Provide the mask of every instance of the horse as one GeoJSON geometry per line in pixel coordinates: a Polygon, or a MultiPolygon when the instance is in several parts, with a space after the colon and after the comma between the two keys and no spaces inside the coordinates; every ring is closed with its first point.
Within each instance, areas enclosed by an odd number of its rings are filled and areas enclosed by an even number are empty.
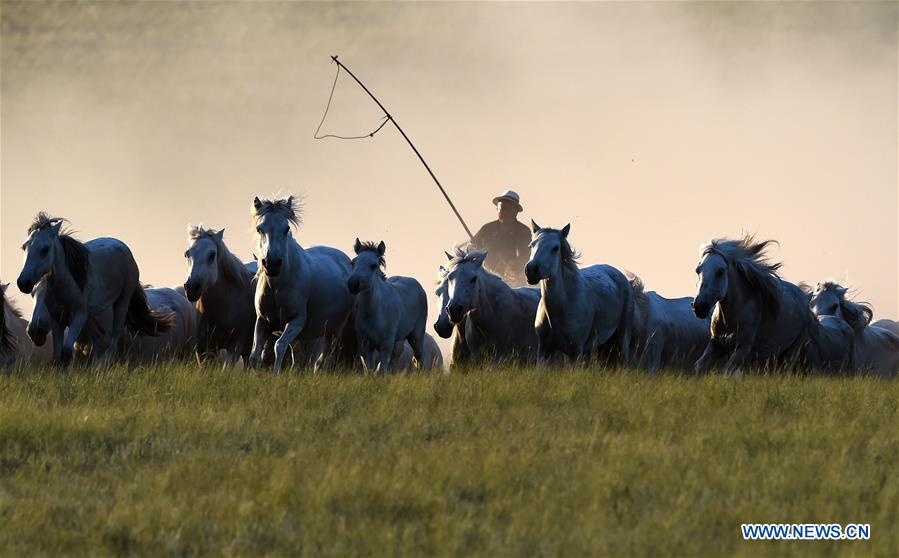
{"type": "Polygon", "coordinates": [[[456,248],[455,255],[446,254],[449,260],[446,278],[448,299],[445,305],[445,314],[453,325],[475,330],[477,335],[465,336],[468,350],[474,359],[481,361],[492,360],[495,364],[510,360],[522,364],[536,361],[538,344],[534,324],[541,296],[540,290],[530,287],[512,288],[501,278],[483,267],[487,252],[471,248],[466,250],[456,248]]]}
{"type": "Polygon", "coordinates": [[[256,314],[255,303],[257,262],[242,263],[228,248],[223,240],[224,230],[188,225],[188,249],[183,253],[188,263],[188,276],[184,283],[183,288],[188,300],[195,303],[199,318],[196,353],[199,361],[207,361],[221,350],[227,352],[226,365],[234,365],[241,356],[246,363],[252,349],[256,314]]]}
{"type": "Polygon", "coordinates": [[[351,260],[352,272],[347,281],[348,290],[356,296],[355,326],[357,341],[356,360],[362,362],[366,369],[383,372],[389,372],[391,361],[395,356],[397,344],[403,340],[407,341],[419,366],[424,370],[426,363],[423,354],[425,329],[427,320],[427,295],[418,281],[411,277],[397,276],[387,277],[383,270],[386,265],[385,255],[386,243],[361,242],[357,237],[354,244],[355,257],[351,260]],[[377,350],[378,364],[374,366],[374,354],[377,350]]]}
{"type": "Polygon", "coordinates": [[[20,311],[6,295],[7,284],[0,284],[0,334],[0,367],[7,367],[19,363],[31,361],[34,350],[34,346],[28,338],[26,332],[28,324],[20,311]]]}
{"type": "Polygon", "coordinates": [[[530,285],[540,284],[541,297],[535,320],[535,328],[538,341],[538,364],[544,364],[557,350],[578,363],[598,349],[607,359],[617,357],[621,363],[630,363],[630,346],[634,309],[634,292],[626,276],[620,270],[608,265],[593,265],[579,270],[577,256],[567,240],[570,224],[560,229],[542,228],[532,220],[531,256],[525,267],[525,275],[530,285]]]}
{"type": "Polygon", "coordinates": [[[692,370],[693,366],[709,342],[710,318],[696,319],[691,308],[693,297],[683,297],[672,299],[665,298],[654,291],[646,292],[643,281],[636,275],[630,275],[629,279],[634,291],[635,305],[631,346],[634,353],[634,362],[654,374],[663,368],[682,370],[692,370]]]}
{"type": "Polygon", "coordinates": [[[150,308],[157,312],[171,314],[173,318],[173,326],[170,331],[156,336],[136,335],[128,339],[127,347],[122,350],[134,362],[156,362],[168,358],[183,359],[196,353],[198,318],[198,312],[189,300],[175,289],[167,288],[146,288],[145,292],[150,308]]]}
{"type": "Polygon", "coordinates": [[[885,377],[893,377],[899,369],[899,337],[893,332],[870,323],[874,312],[866,303],[854,302],[847,297],[848,289],[832,281],[817,284],[811,299],[811,307],[817,316],[832,316],[842,319],[849,325],[854,336],[854,349],[853,353],[855,370],[864,373],[870,373],[885,377]]]}
{"type": "Polygon", "coordinates": [[[250,364],[257,367],[262,361],[262,352],[267,339],[276,332],[282,331],[274,346],[274,362],[272,367],[275,374],[280,371],[286,351],[294,340],[310,341],[323,336],[331,347],[341,334],[353,305],[354,299],[347,286],[350,273],[350,259],[341,251],[330,247],[320,246],[304,249],[292,236],[291,229],[301,223],[300,201],[292,195],[285,199],[266,200],[254,197],[251,215],[254,223],[260,267],[257,276],[255,296],[256,317],[253,346],[250,357],[250,364]]]}
{"type": "Polygon", "coordinates": [[[694,368],[698,372],[706,372],[724,361],[723,372],[735,372],[747,365],[781,364],[786,369],[794,369],[805,354],[804,350],[807,343],[814,342],[818,323],[809,307],[807,295],[796,285],[782,279],[777,272],[781,264],[768,262],[765,251],[774,241],[756,242],[750,234],[739,240],[715,239],[701,248],[701,259],[695,270],[698,277],[698,288],[693,304],[694,315],[704,320],[711,314],[710,339],[701,357],[697,360],[694,368]]]}
{"type": "MultiPolygon", "coordinates": [[[[451,362],[454,367],[470,363],[472,358],[466,339],[471,338],[474,343],[480,344],[480,334],[472,328],[465,316],[460,324],[455,324],[450,320],[447,310],[449,302],[449,287],[447,277],[449,272],[442,264],[438,269],[438,277],[435,295],[440,298],[438,318],[433,325],[434,331],[442,338],[451,340],[451,362]]],[[[445,253],[448,258],[453,258],[449,253],[445,253]]]]}
{"type": "Polygon", "coordinates": [[[75,342],[89,319],[111,308],[113,315],[111,328],[92,340],[92,359],[96,357],[111,360],[126,327],[131,331],[151,335],[168,332],[172,326],[172,316],[151,311],[140,283],[138,267],[129,248],[119,240],[111,238],[98,238],[83,244],[61,228],[64,219],[52,217],[40,211],[28,229],[28,237],[22,248],[25,253],[25,263],[16,283],[21,292],[29,295],[37,283],[43,279],[68,320],[68,329],[60,355],[60,363],[71,362],[75,342]]]}

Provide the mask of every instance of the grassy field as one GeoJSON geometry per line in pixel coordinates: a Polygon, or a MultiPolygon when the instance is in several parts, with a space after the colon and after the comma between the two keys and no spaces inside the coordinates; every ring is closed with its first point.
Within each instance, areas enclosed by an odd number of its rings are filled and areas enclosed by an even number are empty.
{"type": "Polygon", "coordinates": [[[874,380],[764,377],[724,378],[647,377],[633,372],[509,370],[449,375],[380,377],[247,373],[184,366],[66,373],[32,370],[0,378],[0,555],[285,555],[788,555],[898,555],[899,544],[899,383],[874,380]],[[871,523],[870,542],[742,542],[742,522],[871,523]]]}

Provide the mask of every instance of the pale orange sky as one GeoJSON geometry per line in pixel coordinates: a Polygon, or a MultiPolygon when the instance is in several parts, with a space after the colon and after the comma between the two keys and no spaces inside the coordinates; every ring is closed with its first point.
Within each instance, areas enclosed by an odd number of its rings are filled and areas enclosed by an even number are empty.
{"type": "MultiPolygon", "coordinates": [[[[473,230],[495,216],[489,199],[507,187],[520,191],[527,218],[552,227],[572,223],[571,239],[586,263],[608,262],[641,275],[648,287],[669,296],[693,295],[699,245],[714,236],[738,236],[745,229],[782,242],[772,255],[785,262],[783,274],[788,280],[814,282],[828,276],[850,284],[886,318],[897,314],[897,3],[881,3],[402,3],[26,3],[3,2],[0,101],[0,280],[13,283],[21,268],[21,245],[27,225],[38,209],[69,218],[81,239],[115,235],[133,248],[144,281],[172,287],[183,282],[187,223],[226,227],[227,244],[246,260],[252,252],[249,213],[252,196],[294,192],[307,195],[306,222],[297,235],[304,245],[325,243],[350,251],[354,237],[387,241],[388,273],[417,276],[429,292],[443,252],[465,236],[411,149],[389,125],[373,141],[312,140],[336,70],[328,57],[337,53],[391,110],[436,172],[473,230]]],[[[352,135],[375,128],[379,109],[344,75],[323,132],[352,135]]],[[[11,286],[19,302],[30,311],[30,302],[11,286]]]]}

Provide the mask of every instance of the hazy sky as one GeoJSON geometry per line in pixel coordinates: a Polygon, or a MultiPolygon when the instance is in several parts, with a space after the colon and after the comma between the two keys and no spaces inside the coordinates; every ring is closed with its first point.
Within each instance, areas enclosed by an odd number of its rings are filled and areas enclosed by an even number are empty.
{"type": "MultiPolygon", "coordinates": [[[[606,262],[640,274],[649,288],[670,296],[693,294],[699,245],[714,236],[735,236],[746,230],[782,242],[772,255],[783,262],[786,279],[813,282],[828,277],[848,282],[886,318],[897,312],[897,3],[715,3],[308,3],[276,2],[18,3],[2,2],[0,279],[15,282],[26,227],[38,209],[68,218],[82,240],[108,235],[123,239],[135,253],[144,281],[167,287],[184,282],[187,223],[226,227],[226,242],[244,259],[252,257],[249,209],[254,195],[305,193],[307,201],[305,224],[296,235],[303,245],[328,244],[350,251],[355,237],[387,241],[388,273],[417,276],[429,292],[444,251],[465,236],[412,151],[389,125],[371,141],[313,140],[335,74],[329,56],[336,53],[391,110],[436,172],[473,230],[495,216],[489,199],[507,187],[520,191],[527,218],[549,227],[572,223],[571,239],[586,263],[606,262]]],[[[341,78],[324,132],[355,135],[376,127],[380,112],[346,76],[341,78]]]]}

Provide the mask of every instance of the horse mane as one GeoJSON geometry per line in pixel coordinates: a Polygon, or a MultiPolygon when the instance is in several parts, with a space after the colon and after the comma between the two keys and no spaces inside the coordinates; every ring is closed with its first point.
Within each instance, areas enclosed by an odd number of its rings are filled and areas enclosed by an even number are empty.
{"type": "MultiPolygon", "coordinates": [[[[73,237],[69,229],[59,231],[58,237],[61,243],[66,267],[78,286],[79,290],[83,291],[86,285],[90,267],[89,251],[82,243],[73,237]]],[[[67,222],[64,218],[51,216],[42,210],[36,216],[27,231],[29,236],[37,232],[60,223],[67,222]]]]}
{"type": "MultiPolygon", "coordinates": [[[[362,252],[372,252],[378,256],[379,271],[382,279],[386,279],[385,268],[386,270],[386,260],[383,254],[379,254],[378,243],[371,241],[360,241],[360,245],[357,251],[356,250],[357,255],[362,252]]],[[[353,262],[355,262],[355,258],[353,258],[353,262]]]]}
{"type": "Polygon", "coordinates": [[[648,301],[648,296],[646,292],[644,283],[640,277],[630,272],[626,272],[625,274],[628,279],[634,292],[635,300],[637,303],[644,304],[648,301]]]}
{"type": "Polygon", "coordinates": [[[249,284],[253,275],[248,271],[241,260],[229,250],[227,246],[219,236],[220,231],[212,228],[206,228],[201,225],[189,225],[188,230],[188,239],[194,242],[201,239],[207,239],[211,241],[215,244],[220,255],[218,259],[224,275],[229,279],[238,285],[245,286],[249,284]]]}
{"type": "Polygon", "coordinates": [[[571,271],[578,271],[579,267],[579,259],[581,256],[580,252],[573,249],[567,238],[563,237],[559,229],[547,228],[542,228],[538,231],[537,236],[543,235],[545,233],[553,232],[559,234],[560,244],[560,262],[563,268],[565,268],[571,271]]]}
{"type": "Polygon", "coordinates": [[[6,297],[5,292],[0,292],[0,299],[2,299],[2,304],[0,304],[0,354],[6,354],[15,352],[17,345],[16,339],[6,323],[6,309],[8,308],[15,317],[20,318],[22,317],[20,310],[13,304],[11,300],[6,297]]]}
{"type": "Polygon", "coordinates": [[[765,250],[772,244],[778,244],[775,240],[755,241],[754,236],[749,233],[739,240],[725,239],[714,239],[702,248],[702,255],[717,254],[725,259],[761,297],[764,304],[776,314],[780,311],[782,300],[782,292],[781,281],[778,271],[782,263],[769,261],[765,250]]]}
{"type": "Polygon", "coordinates": [[[259,198],[259,202],[258,206],[254,205],[251,213],[255,225],[262,217],[271,213],[278,213],[285,217],[290,223],[299,227],[302,223],[303,200],[297,196],[289,196],[288,198],[271,200],[264,198],[259,198]]]}
{"type": "Polygon", "coordinates": [[[834,291],[839,296],[840,308],[843,318],[852,328],[857,333],[861,333],[870,323],[873,318],[873,310],[869,303],[863,302],[855,302],[846,297],[846,292],[841,285],[833,281],[825,281],[820,288],[820,292],[834,291]]]}
{"type": "MultiPolygon", "coordinates": [[[[454,258],[447,263],[447,274],[438,282],[440,283],[448,277],[451,272],[463,264],[473,262],[479,259],[485,259],[488,253],[487,251],[475,248],[472,244],[462,244],[454,247],[454,258]]],[[[496,281],[510,288],[503,278],[481,265],[481,270],[489,281],[496,281]]]]}

